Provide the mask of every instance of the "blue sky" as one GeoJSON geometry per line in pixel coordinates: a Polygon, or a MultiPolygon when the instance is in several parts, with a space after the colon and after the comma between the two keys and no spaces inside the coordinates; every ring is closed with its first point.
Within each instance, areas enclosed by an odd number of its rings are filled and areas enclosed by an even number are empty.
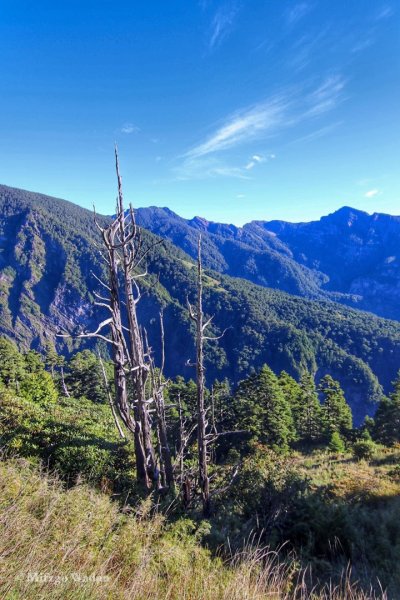
{"type": "Polygon", "coordinates": [[[112,213],[116,189],[112,155],[114,140],[118,143],[126,196],[137,206],[167,206],[185,217],[200,215],[212,220],[241,224],[253,219],[311,220],[347,204],[371,212],[400,213],[400,7],[398,1],[364,0],[225,0],[159,0],[149,1],[67,0],[0,0],[0,182],[68,199],[89,208],[94,202],[99,212],[112,213]]]}

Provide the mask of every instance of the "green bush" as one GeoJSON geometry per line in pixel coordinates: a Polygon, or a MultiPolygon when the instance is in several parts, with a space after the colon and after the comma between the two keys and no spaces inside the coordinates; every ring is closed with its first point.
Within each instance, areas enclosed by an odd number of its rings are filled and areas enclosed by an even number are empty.
{"type": "Polygon", "coordinates": [[[352,449],[354,457],[359,460],[368,460],[372,459],[376,451],[376,444],[371,440],[364,439],[360,439],[354,443],[352,449]]]}
{"type": "Polygon", "coordinates": [[[328,447],[330,451],[334,453],[339,454],[343,453],[345,450],[345,445],[340,435],[337,431],[334,431],[331,436],[330,441],[328,447]]]}

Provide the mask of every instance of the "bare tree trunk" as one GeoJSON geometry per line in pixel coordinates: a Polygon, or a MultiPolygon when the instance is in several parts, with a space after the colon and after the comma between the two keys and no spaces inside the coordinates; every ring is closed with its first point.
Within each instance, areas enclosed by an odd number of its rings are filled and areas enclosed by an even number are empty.
{"type": "Polygon", "coordinates": [[[98,356],[102,372],[105,391],[106,391],[111,409],[114,421],[121,438],[125,439],[125,435],[120,424],[111,393],[109,387],[108,380],[106,372],[103,361],[100,354],[98,352],[98,356]]]}
{"type": "Polygon", "coordinates": [[[202,302],[203,289],[202,274],[201,245],[201,234],[198,241],[197,276],[197,299],[195,311],[188,301],[189,313],[196,325],[196,371],[197,393],[197,429],[198,463],[198,471],[200,490],[203,508],[203,514],[207,517],[210,513],[210,495],[208,471],[207,448],[207,425],[205,403],[205,379],[204,356],[204,331],[211,320],[204,323],[204,318],[202,302]]]}
{"type": "Polygon", "coordinates": [[[157,423],[158,435],[160,446],[160,459],[163,466],[163,475],[165,478],[165,484],[172,492],[174,489],[174,474],[171,453],[168,440],[166,419],[166,415],[164,395],[164,389],[165,385],[162,380],[165,361],[165,339],[163,319],[162,313],[160,313],[161,344],[162,352],[161,366],[158,377],[156,382],[154,366],[152,366],[152,375],[154,394],[154,398],[156,406],[157,416],[157,423]]]}
{"type": "Polygon", "coordinates": [[[197,357],[196,364],[197,386],[197,400],[198,422],[197,432],[198,436],[199,479],[203,506],[203,512],[206,517],[210,512],[210,496],[208,470],[207,455],[206,432],[205,390],[204,346],[203,330],[203,318],[202,295],[203,291],[202,276],[201,245],[201,235],[198,242],[198,259],[197,263],[198,269],[197,275],[198,279],[197,284],[197,312],[196,353],[197,357]]]}
{"type": "Polygon", "coordinates": [[[158,476],[147,405],[145,387],[149,369],[145,362],[142,338],[137,319],[136,304],[140,296],[135,300],[133,292],[133,269],[135,265],[135,255],[137,250],[130,241],[135,238],[136,226],[132,209],[130,211],[131,225],[133,229],[130,240],[126,232],[121,177],[119,171],[118,155],[116,150],[115,156],[116,160],[116,169],[118,181],[118,210],[117,219],[119,223],[119,235],[122,252],[122,263],[124,274],[124,280],[126,300],[126,307],[129,325],[129,332],[131,363],[131,375],[137,409],[136,426],[141,428],[141,434],[145,456],[147,476],[145,483],[149,488],[151,484],[149,478],[155,482],[158,476]]]}
{"type": "Polygon", "coordinates": [[[108,239],[106,243],[108,250],[108,255],[110,278],[110,304],[112,315],[111,332],[112,330],[113,348],[114,376],[116,396],[116,403],[122,419],[127,428],[132,432],[134,439],[137,478],[141,481],[148,487],[149,483],[147,475],[146,462],[145,454],[141,437],[140,423],[137,415],[133,419],[128,400],[127,385],[125,372],[127,365],[130,365],[123,332],[119,292],[118,269],[118,261],[115,248],[115,242],[114,237],[116,228],[111,226],[104,237],[108,239]]]}
{"type": "MultiPolygon", "coordinates": [[[[114,367],[115,405],[126,428],[133,434],[135,450],[137,478],[149,489],[159,476],[153,442],[148,405],[155,399],[146,397],[146,383],[150,368],[150,360],[144,352],[143,339],[137,319],[136,306],[140,298],[140,290],[135,280],[147,273],[138,274],[136,270],[150,250],[161,241],[154,243],[143,252],[141,234],[136,225],[132,205],[129,209],[129,213],[125,215],[123,202],[122,185],[119,169],[117,148],[115,151],[116,169],[118,182],[118,192],[116,217],[109,227],[100,226],[95,216],[95,222],[101,233],[104,246],[99,251],[108,268],[108,284],[94,275],[102,286],[107,289],[108,297],[103,297],[95,292],[96,300],[95,304],[108,310],[112,314],[100,324],[94,332],[77,334],[76,338],[97,338],[111,344],[114,367]],[[120,296],[120,267],[122,269],[126,306],[122,304],[120,296]],[[110,327],[112,336],[108,337],[101,332],[106,327],[110,327]],[[122,317],[123,309],[129,326],[126,327],[122,317]],[[134,288],[137,294],[134,298],[134,288]],[[128,387],[128,380],[132,388],[128,387]],[[132,391],[133,398],[129,397],[132,391]]],[[[161,445],[165,446],[163,439],[165,429],[160,438],[161,445]]],[[[61,337],[70,337],[70,334],[57,334],[61,337]]]]}
{"type": "Polygon", "coordinates": [[[70,396],[70,394],[68,390],[65,381],[64,372],[64,368],[61,364],[60,370],[61,376],[61,380],[63,392],[65,397],[69,398],[70,396]]]}

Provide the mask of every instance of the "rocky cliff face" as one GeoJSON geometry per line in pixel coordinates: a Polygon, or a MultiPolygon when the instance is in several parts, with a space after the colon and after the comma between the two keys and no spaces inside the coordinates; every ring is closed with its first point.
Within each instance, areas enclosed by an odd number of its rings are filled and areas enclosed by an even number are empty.
{"type": "MultiPolygon", "coordinates": [[[[316,373],[317,379],[329,372],[341,382],[359,422],[367,412],[373,412],[373,403],[384,389],[388,390],[400,364],[400,325],[326,300],[313,301],[255,285],[244,279],[236,279],[208,269],[205,279],[205,312],[214,316],[213,331],[216,335],[229,328],[219,344],[207,347],[207,382],[228,377],[234,385],[252,370],[267,362],[278,374],[283,368],[297,378],[304,368],[316,373]]],[[[0,186],[0,333],[16,340],[21,347],[44,349],[49,339],[56,342],[60,351],[69,353],[77,343],[56,338],[58,331],[92,330],[103,316],[93,305],[93,290],[101,291],[94,275],[101,275],[102,264],[95,245],[98,235],[91,212],[65,201],[0,186]]],[[[166,242],[149,255],[148,267],[149,275],[144,282],[143,298],[139,305],[141,323],[145,326],[157,358],[160,352],[158,313],[163,306],[166,332],[166,375],[193,377],[193,370],[185,364],[194,357],[193,330],[186,310],[186,297],[195,298],[195,271],[192,259],[176,246],[166,242]]],[[[187,225],[190,236],[182,237],[180,245],[192,253],[192,245],[197,243],[198,228],[224,230],[226,239],[218,238],[225,255],[215,251],[214,238],[205,237],[204,254],[220,270],[236,257],[242,269],[257,271],[266,253],[247,256],[245,247],[236,245],[238,239],[256,239],[254,232],[197,221],[193,226],[187,225]]],[[[312,285],[317,296],[324,277],[306,266],[289,268],[282,274],[280,258],[295,256],[273,232],[260,233],[261,225],[256,225],[258,239],[271,239],[270,261],[267,271],[288,282],[307,269],[317,277],[311,283],[306,275],[302,285],[312,285]]],[[[153,235],[144,231],[145,242],[150,243],[153,235]]],[[[170,225],[158,219],[159,230],[170,225]]],[[[386,266],[390,270],[395,261],[389,261],[386,266]]],[[[108,217],[98,217],[105,223],[108,217]]]]}

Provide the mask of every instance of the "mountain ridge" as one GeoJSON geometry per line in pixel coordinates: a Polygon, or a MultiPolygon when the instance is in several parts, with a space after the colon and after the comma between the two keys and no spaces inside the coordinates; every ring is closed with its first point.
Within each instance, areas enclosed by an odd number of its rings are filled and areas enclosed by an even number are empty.
{"type": "Polygon", "coordinates": [[[209,221],[200,217],[187,220],[166,209],[154,207],[138,208],[136,212],[138,224],[169,240],[194,258],[196,251],[196,238],[199,231],[203,233],[204,259],[205,265],[222,273],[244,278],[258,284],[317,300],[331,300],[372,312],[386,318],[400,320],[400,217],[376,212],[372,214],[345,206],[315,221],[293,223],[280,220],[266,221],[254,220],[241,227],[209,221]]]}
{"type": "MultiPolygon", "coordinates": [[[[228,330],[217,346],[210,344],[206,351],[208,383],[227,376],[233,385],[266,362],[277,374],[283,369],[298,378],[303,369],[313,372],[318,380],[328,372],[342,383],[358,423],[368,413],[373,412],[373,403],[381,397],[382,387],[388,391],[400,364],[400,324],[326,300],[309,300],[280,291],[256,285],[249,281],[229,276],[207,268],[205,272],[204,303],[206,315],[214,315],[212,333],[218,335],[228,326],[228,330]]],[[[95,276],[102,275],[102,263],[95,245],[99,238],[91,212],[73,204],[42,195],[0,186],[0,333],[17,341],[20,347],[44,350],[48,343],[56,343],[60,351],[67,354],[79,347],[73,340],[61,340],[55,336],[58,331],[93,330],[104,316],[93,304],[93,292],[99,288],[95,276]]],[[[187,360],[194,357],[193,328],[187,313],[186,298],[194,299],[196,294],[195,263],[181,248],[167,241],[157,246],[148,257],[148,277],[144,280],[143,297],[138,306],[141,322],[148,332],[156,357],[160,355],[158,312],[162,308],[164,312],[166,345],[166,376],[194,377],[193,370],[187,366],[187,360]]],[[[143,229],[145,244],[154,241],[154,235],[143,229]]],[[[100,223],[108,223],[111,218],[99,215],[100,223]]],[[[192,239],[197,242],[197,231],[192,239]]]]}

